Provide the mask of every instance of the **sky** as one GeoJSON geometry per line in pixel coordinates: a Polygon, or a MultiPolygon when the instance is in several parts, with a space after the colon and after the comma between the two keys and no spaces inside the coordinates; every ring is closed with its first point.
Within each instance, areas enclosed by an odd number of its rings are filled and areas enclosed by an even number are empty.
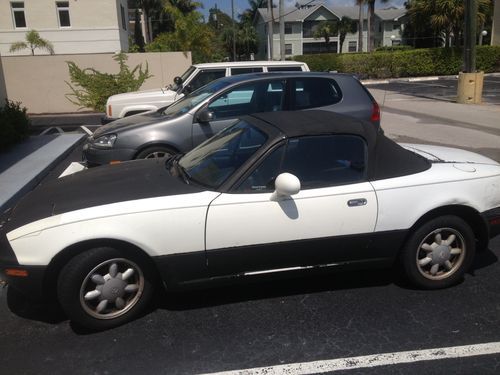
{"type": "MultiPolygon", "coordinates": [[[[202,3],[204,8],[200,10],[206,17],[208,14],[208,10],[217,4],[217,7],[230,16],[231,16],[231,0],[196,0],[201,3],[202,3]]],[[[234,13],[236,20],[238,15],[248,8],[248,0],[234,0],[234,13]]],[[[355,4],[355,0],[323,0],[327,5],[334,6],[352,6],[355,4]]],[[[376,1],[376,8],[384,8],[390,6],[403,7],[405,0],[391,0],[383,4],[381,1],[376,1]]],[[[285,8],[292,8],[298,0],[285,0],[285,8]]],[[[273,2],[277,7],[280,0],[273,0],[273,2]]]]}

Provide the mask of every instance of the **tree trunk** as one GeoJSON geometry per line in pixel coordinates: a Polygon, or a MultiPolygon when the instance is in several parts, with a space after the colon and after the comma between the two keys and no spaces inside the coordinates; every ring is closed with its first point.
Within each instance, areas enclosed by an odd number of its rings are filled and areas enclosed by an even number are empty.
{"type": "Polygon", "coordinates": [[[368,38],[368,52],[372,52],[374,49],[374,12],[375,0],[368,0],[368,28],[367,32],[368,38]]]}
{"type": "Polygon", "coordinates": [[[358,36],[358,52],[362,52],[363,50],[363,23],[364,25],[363,16],[363,10],[364,4],[363,0],[359,0],[359,7],[358,36]]]}

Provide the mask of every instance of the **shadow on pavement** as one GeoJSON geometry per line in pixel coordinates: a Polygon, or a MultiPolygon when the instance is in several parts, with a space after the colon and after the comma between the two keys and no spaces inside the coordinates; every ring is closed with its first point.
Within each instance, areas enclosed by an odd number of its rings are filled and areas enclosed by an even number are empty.
{"type": "Polygon", "coordinates": [[[67,319],[60,308],[57,303],[51,302],[53,303],[48,302],[36,301],[31,300],[26,297],[12,288],[7,288],[7,305],[11,312],[18,316],[23,318],[51,324],[57,324],[67,319]]]}
{"type": "Polygon", "coordinates": [[[312,276],[297,276],[293,278],[286,278],[274,279],[270,276],[261,276],[235,280],[230,285],[226,285],[191,291],[167,292],[160,294],[155,302],[157,307],[168,310],[185,310],[229,304],[233,303],[272,298],[339,290],[376,287],[385,286],[392,283],[399,283],[398,276],[386,269],[384,270],[368,270],[319,274],[312,276]]]}

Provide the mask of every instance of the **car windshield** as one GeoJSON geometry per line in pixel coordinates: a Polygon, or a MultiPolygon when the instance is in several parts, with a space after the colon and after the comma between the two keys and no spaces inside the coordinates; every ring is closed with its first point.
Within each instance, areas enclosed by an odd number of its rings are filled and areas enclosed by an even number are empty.
{"type": "Polygon", "coordinates": [[[267,140],[267,135],[257,128],[242,120],[233,126],[227,128],[194,149],[181,158],[178,163],[184,174],[192,181],[212,189],[216,189],[223,183],[257,151],[267,140]]]}
{"type": "MultiPolygon", "coordinates": [[[[190,75],[191,75],[196,68],[194,66],[190,66],[187,71],[184,72],[180,77],[183,83],[184,82],[185,82],[190,75]]],[[[175,82],[170,85],[169,86],[168,88],[172,90],[176,91],[181,88],[179,87],[175,82]]]]}
{"type": "Polygon", "coordinates": [[[171,117],[176,117],[183,114],[187,112],[203,101],[203,100],[212,95],[221,89],[231,84],[225,80],[216,80],[187,95],[169,106],[163,109],[162,114],[171,117]]]}

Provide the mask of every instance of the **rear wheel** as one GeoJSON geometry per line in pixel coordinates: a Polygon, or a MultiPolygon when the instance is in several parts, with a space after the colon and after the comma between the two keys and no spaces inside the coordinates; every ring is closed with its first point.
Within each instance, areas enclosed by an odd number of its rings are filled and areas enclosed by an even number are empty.
{"type": "Polygon", "coordinates": [[[176,154],[177,152],[172,149],[165,146],[153,146],[147,148],[143,150],[137,154],[136,159],[145,159],[158,158],[169,157],[176,154]]]}
{"type": "Polygon", "coordinates": [[[412,234],[402,250],[401,257],[402,265],[408,279],[416,286],[428,289],[436,289],[448,287],[460,281],[471,264],[475,253],[475,238],[470,226],[461,218],[454,216],[443,216],[431,220],[421,226],[412,234]]]}
{"type": "Polygon", "coordinates": [[[57,289],[59,302],[70,319],[84,327],[94,330],[100,330],[112,328],[127,322],[137,317],[145,308],[151,299],[153,286],[151,276],[152,272],[141,260],[112,248],[103,247],[90,250],[75,257],[64,267],[59,275],[57,289]]]}

